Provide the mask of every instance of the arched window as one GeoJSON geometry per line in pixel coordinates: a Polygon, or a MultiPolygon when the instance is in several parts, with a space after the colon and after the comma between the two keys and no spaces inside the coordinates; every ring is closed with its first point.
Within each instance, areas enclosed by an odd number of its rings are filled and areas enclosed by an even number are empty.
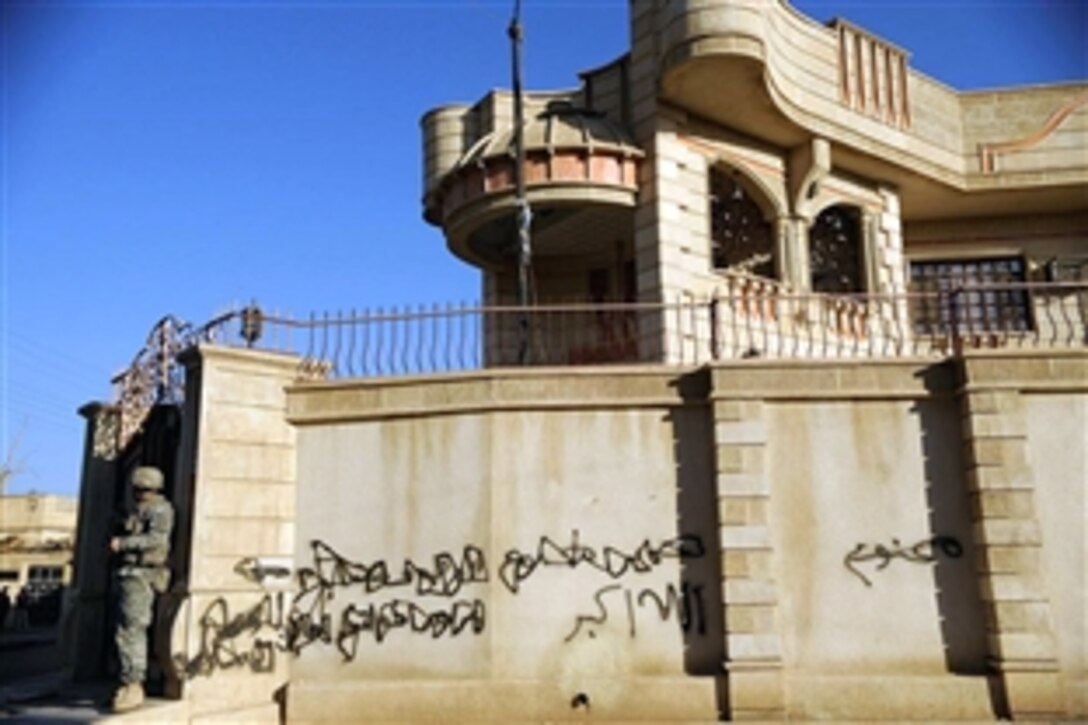
{"type": "Polygon", "coordinates": [[[774,277],[774,233],[772,225],[764,219],[763,211],[738,182],[736,172],[715,168],[710,171],[709,186],[712,254],[713,266],[717,269],[728,269],[766,277],[774,277]]]}
{"type": "Polygon", "coordinates": [[[861,245],[862,241],[860,211],[856,208],[837,204],[821,212],[809,230],[809,239],[811,282],[813,291],[827,293],[851,293],[863,291],[861,260],[861,245]]]}

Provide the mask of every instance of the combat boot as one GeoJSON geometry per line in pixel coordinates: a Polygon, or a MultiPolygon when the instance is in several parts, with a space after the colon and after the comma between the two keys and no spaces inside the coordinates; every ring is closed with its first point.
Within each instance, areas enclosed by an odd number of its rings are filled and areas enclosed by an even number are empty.
{"type": "Polygon", "coordinates": [[[113,699],[112,708],[114,712],[119,713],[130,711],[139,708],[143,703],[145,698],[143,688],[140,683],[128,683],[119,688],[113,699]]]}

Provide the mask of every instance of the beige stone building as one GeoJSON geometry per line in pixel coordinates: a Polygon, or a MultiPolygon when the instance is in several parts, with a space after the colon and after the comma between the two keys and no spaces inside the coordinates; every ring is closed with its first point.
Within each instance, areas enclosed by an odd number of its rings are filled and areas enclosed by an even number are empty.
{"type": "MultiPolygon", "coordinates": [[[[633,2],[630,52],[600,68],[584,72],[575,91],[529,94],[525,177],[533,213],[534,297],[539,302],[579,299],[667,303],[716,295],[749,299],[753,311],[722,310],[723,338],[714,351],[724,357],[824,336],[841,337],[847,326],[863,326],[870,342],[905,344],[912,331],[928,332],[950,313],[949,300],[911,299],[907,294],[989,284],[1084,280],[1087,266],[1088,85],[1081,83],[960,93],[910,68],[908,52],[844,20],[822,26],[781,2],[633,2]]],[[[511,96],[495,90],[473,105],[441,106],[424,116],[425,218],[443,229],[452,252],[483,270],[484,296],[491,305],[515,300],[511,96]]],[[[974,331],[1032,329],[1049,325],[1055,298],[996,293],[963,296],[955,315],[974,331]]],[[[641,329],[642,359],[676,360],[703,351],[694,326],[663,335],[661,352],[641,329]]],[[[666,316],[658,324],[673,329],[681,323],[666,316]]]]}
{"type": "Polygon", "coordinates": [[[33,494],[0,496],[0,586],[5,588],[13,601],[25,589],[47,591],[67,584],[71,577],[77,511],[76,500],[68,496],[33,494]]]}
{"type": "Polygon", "coordinates": [[[629,53],[582,76],[577,90],[528,94],[524,176],[533,213],[533,306],[516,308],[511,95],[497,90],[471,105],[442,106],[424,116],[424,218],[441,227],[451,251],[481,269],[484,304],[280,320],[251,308],[175,338],[171,321],[156,330],[108,405],[89,406],[72,656],[77,676],[94,677],[104,659],[105,513],[124,499],[124,473],[139,462],[162,465],[177,512],[171,592],[159,600],[154,656],[160,667],[161,718],[291,721],[828,720],[1078,719],[1088,716],[1086,484],[1088,480],[1088,287],[1083,280],[1088,253],[1088,83],[961,94],[911,69],[907,51],[844,21],[824,27],[782,2],[743,0],[633,1],[629,53]],[[238,321],[246,349],[230,341],[238,321]]]}

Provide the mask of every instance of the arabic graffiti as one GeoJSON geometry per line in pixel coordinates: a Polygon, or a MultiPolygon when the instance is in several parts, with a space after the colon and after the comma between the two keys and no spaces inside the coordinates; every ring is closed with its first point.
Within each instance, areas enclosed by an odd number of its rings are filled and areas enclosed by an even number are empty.
{"type": "Polygon", "coordinates": [[[480,634],[485,629],[486,611],[484,603],[481,599],[455,601],[449,608],[429,611],[413,602],[402,599],[396,599],[379,605],[373,603],[361,608],[352,603],[343,611],[337,639],[337,646],[345,660],[353,660],[357,654],[359,637],[364,633],[371,633],[376,643],[381,643],[392,629],[404,628],[414,633],[429,633],[435,640],[445,635],[455,637],[468,627],[475,634],[480,634]]]}
{"type": "Polygon", "coordinates": [[[232,615],[229,603],[222,597],[213,600],[202,614],[198,622],[200,637],[199,651],[189,660],[184,654],[175,655],[174,666],[182,677],[209,676],[216,671],[246,667],[257,674],[274,670],[276,653],[283,650],[283,631],[285,608],[284,592],[278,592],[275,596],[267,593],[254,605],[232,615]]]}
{"type": "Polygon", "coordinates": [[[545,535],[539,539],[536,549],[531,554],[512,549],[506,553],[499,570],[499,578],[511,593],[518,593],[521,584],[541,566],[574,568],[584,566],[598,570],[613,579],[618,579],[628,573],[647,573],[667,558],[698,558],[706,553],[701,539],[694,535],[685,535],[666,540],[655,546],[647,539],[632,551],[626,552],[609,545],[600,550],[581,544],[579,531],[573,529],[569,546],[564,547],[545,535]]]}
{"type": "Polygon", "coordinates": [[[402,629],[418,634],[429,633],[433,638],[458,635],[467,628],[477,635],[484,630],[486,616],[484,602],[478,599],[456,601],[450,606],[429,610],[417,603],[401,598],[381,603],[368,603],[364,607],[350,602],[335,620],[330,605],[340,591],[346,596],[350,591],[370,595],[393,589],[406,589],[416,596],[456,597],[466,585],[489,582],[484,551],[470,544],[463,548],[460,559],[445,551],[433,556],[433,566],[426,568],[407,558],[401,565],[399,573],[393,574],[384,560],[369,565],[348,560],[323,541],[312,541],[312,565],[297,570],[298,591],[287,619],[286,645],[295,655],[314,643],[334,643],[346,661],[353,660],[357,654],[359,637],[369,632],[377,643],[383,642],[391,630],[402,629]]]}
{"type": "Polygon", "coordinates": [[[923,564],[935,562],[939,553],[951,559],[959,559],[963,554],[963,547],[959,540],[950,536],[939,535],[931,538],[922,540],[910,546],[903,546],[897,538],[891,539],[892,547],[887,547],[882,544],[869,544],[859,543],[843,558],[844,566],[855,575],[867,586],[871,587],[873,582],[855,565],[872,561],[878,561],[875,570],[880,572],[887,567],[893,559],[901,559],[910,563],[923,564]]]}
{"type": "MultiPolygon", "coordinates": [[[[349,560],[323,541],[311,541],[311,562],[292,571],[291,562],[244,558],[233,569],[241,578],[265,588],[265,595],[255,604],[234,612],[225,598],[213,599],[198,620],[199,647],[194,656],[177,655],[175,665],[182,677],[207,676],[219,670],[247,668],[256,673],[274,670],[277,651],[299,655],[304,649],[319,645],[336,647],[345,662],[355,660],[364,637],[380,645],[396,631],[439,639],[484,633],[488,621],[485,600],[471,595],[470,587],[488,584],[491,578],[484,550],[468,544],[457,553],[439,552],[423,563],[406,558],[395,565],[381,559],[370,563],[349,560]],[[295,594],[267,590],[294,584],[295,594]]],[[[614,582],[597,590],[592,599],[594,613],[577,615],[567,643],[583,633],[589,638],[624,606],[628,635],[635,638],[644,611],[663,621],[675,620],[684,632],[706,633],[703,587],[685,582],[661,587],[627,585],[630,577],[651,572],[666,560],[704,557],[706,549],[698,535],[683,535],[654,544],[648,538],[632,549],[584,544],[577,529],[564,544],[542,535],[532,551],[508,550],[497,568],[498,579],[510,595],[524,595],[523,585],[534,575],[552,567],[564,570],[583,568],[603,575],[614,582]]]]}
{"type": "Polygon", "coordinates": [[[623,593],[629,636],[633,639],[637,633],[637,611],[651,604],[661,621],[667,621],[672,615],[677,618],[681,628],[686,633],[694,631],[701,635],[706,633],[705,613],[701,586],[683,583],[679,590],[672,584],[666,585],[663,596],[652,588],[633,590],[618,584],[607,585],[596,592],[592,598],[597,609],[597,614],[577,615],[574,627],[563,641],[568,642],[576,638],[586,625],[586,636],[594,638],[597,631],[590,627],[604,625],[609,619],[611,611],[607,600],[612,593],[623,593]]]}

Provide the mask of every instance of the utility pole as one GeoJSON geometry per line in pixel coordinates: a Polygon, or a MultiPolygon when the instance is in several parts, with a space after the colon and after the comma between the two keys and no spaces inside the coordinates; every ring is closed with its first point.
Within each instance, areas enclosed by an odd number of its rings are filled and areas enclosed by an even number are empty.
{"type": "Polygon", "coordinates": [[[521,0],[515,0],[514,14],[508,28],[508,36],[511,40],[512,62],[514,119],[515,169],[514,167],[517,246],[519,322],[520,331],[518,360],[520,364],[525,365],[530,363],[529,324],[528,308],[531,260],[531,239],[530,235],[532,215],[526,192],[524,174],[525,154],[523,124],[524,118],[522,87],[522,54],[523,34],[521,22],[521,0]]]}

